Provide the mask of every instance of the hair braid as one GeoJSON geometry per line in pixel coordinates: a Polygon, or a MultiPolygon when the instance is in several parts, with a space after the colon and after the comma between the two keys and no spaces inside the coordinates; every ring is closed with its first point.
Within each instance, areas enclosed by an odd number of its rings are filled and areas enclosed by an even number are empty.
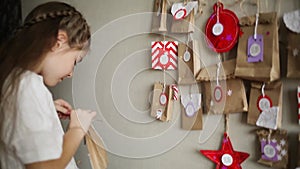
{"type": "Polygon", "coordinates": [[[45,13],[38,15],[34,18],[28,21],[25,21],[25,22],[21,28],[22,30],[22,28],[26,28],[31,26],[35,24],[46,20],[50,18],[53,19],[64,16],[71,16],[77,14],[81,14],[76,11],[72,9],[73,10],[69,10],[57,11],[53,12],[45,13]]]}

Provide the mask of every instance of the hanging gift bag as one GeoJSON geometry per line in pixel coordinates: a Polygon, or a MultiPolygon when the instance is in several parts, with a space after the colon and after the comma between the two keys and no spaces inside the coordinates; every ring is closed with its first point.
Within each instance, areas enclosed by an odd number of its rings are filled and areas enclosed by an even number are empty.
{"type": "Polygon", "coordinates": [[[249,124],[255,125],[266,128],[272,129],[276,129],[281,127],[282,115],[282,89],[283,87],[281,82],[279,81],[275,81],[277,82],[265,83],[267,84],[261,83],[252,83],[251,86],[250,94],[249,109],[248,113],[247,122],[249,124]]]}
{"type": "Polygon", "coordinates": [[[300,61],[300,30],[299,25],[295,24],[296,23],[300,24],[300,10],[299,10],[283,14],[283,20],[285,25],[287,29],[287,77],[292,78],[300,78],[300,67],[298,64],[300,61]]]}
{"type": "Polygon", "coordinates": [[[288,146],[287,131],[285,130],[278,130],[272,131],[274,130],[259,129],[261,130],[257,130],[257,135],[259,140],[260,146],[261,157],[258,161],[258,163],[269,166],[269,167],[281,169],[286,169],[288,164],[288,146]]]}
{"type": "Polygon", "coordinates": [[[234,77],[234,70],[235,60],[229,60],[222,63],[223,67],[215,66],[211,66],[201,70],[198,76],[197,80],[203,81],[203,85],[204,103],[204,108],[206,112],[216,114],[224,114],[246,112],[248,109],[248,107],[246,95],[245,88],[242,80],[234,77]],[[220,73],[215,73],[218,72],[220,73]]]}
{"type": "Polygon", "coordinates": [[[153,33],[162,32],[166,32],[167,30],[167,11],[168,7],[167,0],[155,0],[154,3],[154,8],[152,18],[152,29],[151,29],[153,33]]]}
{"type": "Polygon", "coordinates": [[[161,83],[155,83],[154,86],[152,103],[151,108],[151,116],[156,118],[158,120],[165,121],[169,121],[171,118],[172,113],[173,109],[173,105],[174,99],[172,99],[173,97],[173,91],[171,86],[168,86],[161,83]]]}
{"type": "Polygon", "coordinates": [[[190,1],[186,0],[182,3],[174,3],[171,8],[171,13],[173,17],[172,21],[171,32],[174,33],[189,33],[194,32],[195,15],[197,11],[198,6],[198,2],[196,1],[190,1]]]}
{"type": "Polygon", "coordinates": [[[151,48],[152,56],[151,54],[152,69],[165,70],[175,70],[177,69],[178,51],[178,42],[176,41],[155,41],[151,43],[151,48]]]}
{"type": "Polygon", "coordinates": [[[274,81],[280,78],[280,65],[278,37],[277,15],[274,11],[273,13],[261,13],[254,16],[244,17],[240,19],[240,24],[242,32],[239,39],[237,53],[237,61],[236,65],[235,76],[255,81],[262,81],[266,82],[270,81],[274,81]]]}
{"type": "Polygon", "coordinates": [[[196,91],[191,91],[191,90],[193,86],[185,86],[181,86],[181,95],[180,99],[181,105],[181,125],[183,129],[188,130],[201,130],[202,128],[202,117],[203,113],[202,106],[202,95],[197,89],[197,93],[196,91]],[[187,88],[187,87],[190,89],[188,90],[183,90],[187,88]],[[188,91],[189,92],[184,92],[184,91],[188,91]]]}
{"type": "Polygon", "coordinates": [[[185,43],[180,43],[178,46],[178,84],[186,85],[187,84],[193,84],[197,83],[196,78],[201,68],[200,56],[198,55],[200,54],[199,45],[198,41],[194,40],[191,40],[187,46],[185,43]]]}

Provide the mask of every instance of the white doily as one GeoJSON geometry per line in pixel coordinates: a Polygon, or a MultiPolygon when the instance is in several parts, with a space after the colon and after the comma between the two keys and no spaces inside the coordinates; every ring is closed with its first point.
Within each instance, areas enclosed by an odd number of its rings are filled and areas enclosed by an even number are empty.
{"type": "Polygon", "coordinates": [[[296,11],[289,12],[284,14],[283,16],[283,20],[287,28],[292,31],[298,33],[300,33],[300,10],[296,10],[296,11]]]}

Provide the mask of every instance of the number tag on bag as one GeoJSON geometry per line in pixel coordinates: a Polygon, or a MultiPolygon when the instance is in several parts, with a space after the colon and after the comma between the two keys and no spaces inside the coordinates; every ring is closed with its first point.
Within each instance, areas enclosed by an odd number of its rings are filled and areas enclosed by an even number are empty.
{"type": "Polygon", "coordinates": [[[257,37],[258,38],[254,39],[254,36],[250,36],[248,40],[247,54],[248,58],[247,61],[250,62],[262,62],[263,60],[263,35],[257,35],[257,37]]]}

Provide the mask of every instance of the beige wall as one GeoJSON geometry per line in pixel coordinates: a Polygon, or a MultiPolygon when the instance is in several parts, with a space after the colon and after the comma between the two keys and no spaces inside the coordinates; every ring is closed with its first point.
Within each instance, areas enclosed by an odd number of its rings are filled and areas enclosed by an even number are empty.
{"type": "MultiPolygon", "coordinates": [[[[151,18],[143,12],[152,12],[153,0],[91,0],[87,1],[73,0],[65,0],[83,13],[91,27],[93,34],[92,50],[88,57],[76,68],[74,80],[67,80],[52,89],[55,98],[64,98],[76,107],[97,109],[99,114],[94,124],[99,132],[104,137],[105,144],[109,147],[109,169],[121,168],[126,169],[150,169],[154,168],[161,169],[181,169],[185,168],[192,169],[203,169],[214,168],[214,164],[199,153],[199,149],[219,149],[224,129],[224,118],[218,123],[206,124],[206,129],[216,127],[216,131],[207,131],[212,135],[207,142],[201,144],[199,139],[200,131],[194,131],[187,133],[180,128],[179,104],[176,102],[173,120],[168,123],[153,121],[149,116],[150,105],[148,100],[153,83],[158,80],[162,81],[162,72],[150,70],[150,42],[163,38],[153,34],[149,34],[150,30],[151,18]],[[127,151],[130,157],[143,153],[137,150],[139,145],[134,146],[132,142],[121,141],[121,139],[111,140],[109,133],[104,131],[111,132],[104,123],[106,121],[115,131],[132,138],[146,138],[157,137],[158,145],[145,144],[143,148],[146,158],[135,158],[125,157],[127,151]],[[164,133],[170,133],[169,139],[162,138],[164,133]],[[89,87],[90,79],[93,79],[94,89],[89,87]],[[155,155],[157,147],[161,148],[161,152],[155,155]],[[171,145],[171,149],[167,151],[168,141],[171,145]],[[186,136],[181,138],[175,136],[186,136]]],[[[251,169],[256,168],[267,168],[257,163],[259,145],[254,131],[255,127],[246,124],[247,113],[230,114],[230,128],[229,132],[234,149],[250,153],[250,157],[242,164],[243,168],[251,169]]],[[[283,102],[283,128],[288,130],[290,147],[289,151],[290,161],[290,168],[295,168],[297,157],[297,134],[300,128],[297,123],[297,113],[296,90],[299,80],[283,78],[284,87],[283,102]]],[[[300,8],[299,0],[261,0],[261,13],[280,9],[279,14],[300,8]]],[[[75,156],[80,168],[87,169],[91,168],[89,162],[86,146],[82,145],[75,156]]],[[[205,23],[211,12],[212,1],[208,0],[207,5],[204,9],[204,14],[196,20],[196,25],[203,30],[205,23]]],[[[22,0],[23,17],[35,6],[48,0],[22,0]]],[[[281,39],[282,77],[285,73],[285,35],[281,28],[281,39]]],[[[250,14],[255,14],[255,6],[245,5],[245,11],[250,14]]],[[[228,8],[236,11],[239,18],[244,15],[238,5],[228,8]]],[[[174,82],[173,78],[177,74],[173,72],[166,78],[168,83],[174,82]]],[[[174,37],[184,40],[185,36],[176,36],[174,37]]],[[[195,35],[197,39],[201,39],[204,35],[195,35]]],[[[203,45],[201,50],[206,51],[203,45]]],[[[208,118],[205,114],[204,121],[208,118]]],[[[207,55],[212,55],[208,51],[207,55]]]]}

